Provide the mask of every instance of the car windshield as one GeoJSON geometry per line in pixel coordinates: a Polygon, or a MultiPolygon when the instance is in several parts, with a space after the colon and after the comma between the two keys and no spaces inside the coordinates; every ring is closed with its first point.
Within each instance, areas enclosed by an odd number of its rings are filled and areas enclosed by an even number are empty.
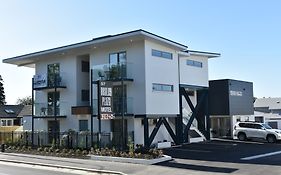
{"type": "Polygon", "coordinates": [[[266,124],[262,124],[263,127],[267,129],[272,129],[270,126],[266,124]]]}

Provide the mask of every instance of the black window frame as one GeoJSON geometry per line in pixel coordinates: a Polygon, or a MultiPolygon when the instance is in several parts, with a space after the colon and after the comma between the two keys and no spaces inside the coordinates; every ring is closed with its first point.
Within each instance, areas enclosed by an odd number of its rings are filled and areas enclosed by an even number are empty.
{"type": "Polygon", "coordinates": [[[186,65],[200,68],[203,68],[203,62],[190,59],[187,59],[186,61],[186,65]]]}
{"type": "Polygon", "coordinates": [[[166,92],[174,92],[174,86],[170,84],[164,84],[156,83],[152,83],[152,89],[153,91],[166,92]],[[170,87],[170,90],[168,90],[164,87],[170,87]],[[156,88],[157,87],[159,88],[156,88]]]}
{"type": "Polygon", "coordinates": [[[152,49],[151,54],[152,56],[159,57],[171,60],[173,60],[173,53],[168,52],[164,51],[156,50],[157,49],[152,49]]]}
{"type": "Polygon", "coordinates": [[[126,64],[127,62],[127,52],[125,51],[121,51],[117,52],[109,53],[109,65],[113,65],[126,64]],[[111,63],[111,55],[115,55],[116,53],[117,59],[117,64],[113,63],[111,63]],[[125,54],[125,62],[123,62],[120,60],[120,56],[121,54],[125,54]]]}

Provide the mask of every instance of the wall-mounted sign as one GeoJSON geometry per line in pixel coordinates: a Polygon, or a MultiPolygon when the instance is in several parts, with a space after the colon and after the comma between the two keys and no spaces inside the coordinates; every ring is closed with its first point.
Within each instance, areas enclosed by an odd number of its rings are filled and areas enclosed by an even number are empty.
{"type": "Polygon", "coordinates": [[[114,119],[115,117],[112,110],[113,103],[112,102],[112,94],[113,96],[112,89],[112,84],[110,82],[100,81],[100,98],[99,96],[100,102],[100,115],[101,119],[106,120],[110,119],[114,119]]]}
{"type": "Polygon", "coordinates": [[[33,84],[34,88],[40,88],[47,87],[47,76],[45,75],[34,75],[34,80],[33,84]]]}
{"type": "Polygon", "coordinates": [[[230,94],[230,96],[243,96],[243,92],[241,91],[232,91],[231,89],[230,94]]]}

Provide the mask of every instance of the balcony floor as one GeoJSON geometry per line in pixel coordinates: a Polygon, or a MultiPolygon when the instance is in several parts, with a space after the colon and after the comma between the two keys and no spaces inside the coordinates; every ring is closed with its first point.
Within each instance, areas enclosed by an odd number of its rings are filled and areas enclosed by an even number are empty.
{"type": "MultiPolygon", "coordinates": [[[[55,116],[34,116],[34,118],[38,118],[45,119],[43,118],[50,119],[55,119],[55,117],[55,116]]],[[[65,115],[58,115],[60,116],[56,116],[57,120],[58,119],[63,118],[67,118],[67,116],[65,115]]]]}

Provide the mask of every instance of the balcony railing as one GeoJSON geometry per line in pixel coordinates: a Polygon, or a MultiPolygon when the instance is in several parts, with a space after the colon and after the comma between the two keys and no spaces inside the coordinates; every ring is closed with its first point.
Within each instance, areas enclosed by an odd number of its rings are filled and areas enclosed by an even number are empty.
{"type": "MultiPolygon", "coordinates": [[[[114,97],[116,98],[112,98],[112,110],[115,115],[121,115],[122,113],[122,104],[123,106],[122,98],[118,98],[114,97]]],[[[124,113],[125,115],[129,114],[133,114],[133,98],[129,97],[128,97],[124,99],[124,113]]],[[[93,114],[96,115],[97,115],[98,107],[98,101],[99,100],[95,99],[93,101],[93,114]]]]}
{"type": "Polygon", "coordinates": [[[49,117],[62,116],[66,116],[67,114],[67,110],[70,110],[70,108],[68,104],[64,102],[57,102],[57,105],[55,109],[55,106],[51,103],[34,103],[35,111],[34,115],[37,117],[49,117]]]}
{"type": "Polygon", "coordinates": [[[126,63],[114,64],[107,64],[97,65],[93,66],[93,79],[94,81],[101,80],[110,80],[114,81],[119,80],[132,80],[132,64],[127,62],[126,63]]]}
{"type": "Polygon", "coordinates": [[[42,74],[34,75],[34,81],[33,85],[35,90],[38,89],[49,89],[57,87],[58,88],[66,88],[66,84],[63,77],[65,77],[63,73],[58,73],[60,74],[42,74]]]}

